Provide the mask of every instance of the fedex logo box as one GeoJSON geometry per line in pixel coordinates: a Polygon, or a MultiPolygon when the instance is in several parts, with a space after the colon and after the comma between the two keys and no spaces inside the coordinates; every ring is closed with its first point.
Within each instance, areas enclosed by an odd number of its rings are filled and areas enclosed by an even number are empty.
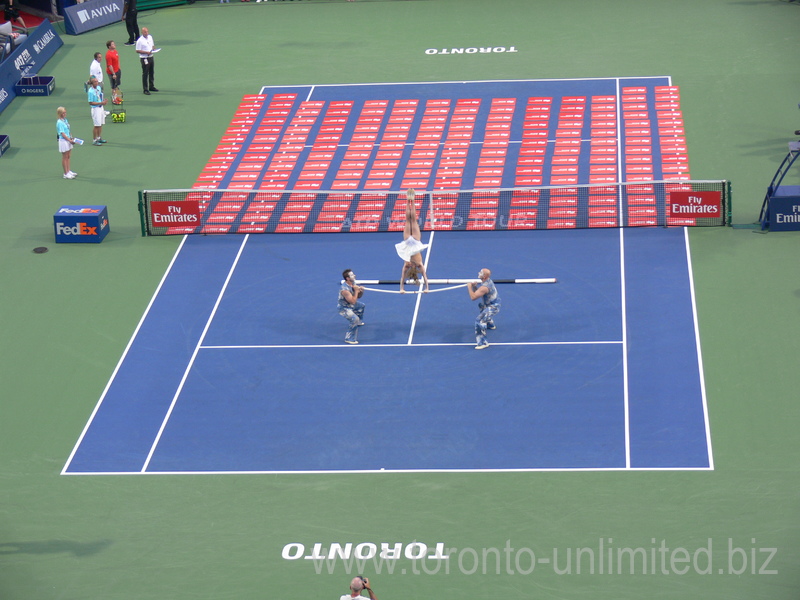
{"type": "Polygon", "coordinates": [[[54,222],[55,242],[60,243],[101,243],[110,230],[108,216],[107,206],[85,206],[63,206],[54,214],[54,222]]]}

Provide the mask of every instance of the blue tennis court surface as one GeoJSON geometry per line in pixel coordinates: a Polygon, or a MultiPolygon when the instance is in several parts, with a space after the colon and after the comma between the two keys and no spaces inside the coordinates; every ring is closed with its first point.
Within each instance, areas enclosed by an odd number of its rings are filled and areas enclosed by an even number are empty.
{"type": "Polygon", "coordinates": [[[424,295],[366,293],[365,326],[360,329],[358,347],[343,344],[346,323],[335,308],[341,270],[351,267],[360,279],[398,279],[400,264],[393,249],[398,233],[188,236],[183,243],[65,467],[63,473],[305,472],[584,469],[713,469],[694,306],[686,230],[643,228],[505,232],[483,231],[429,233],[428,271],[435,278],[471,278],[482,266],[491,268],[495,278],[557,277],[557,285],[498,285],[503,304],[487,350],[474,351],[473,322],[478,309],[462,289],[424,295]]]}
{"type": "Polygon", "coordinates": [[[244,99],[196,186],[235,190],[337,190],[279,213],[266,202],[256,209],[230,197],[207,206],[202,231],[224,233],[237,221],[239,233],[288,232],[283,235],[190,236],[185,238],[64,469],[64,473],[311,472],[584,469],[713,469],[692,287],[688,239],[685,229],[615,228],[620,221],[641,225],[655,224],[652,193],[619,205],[616,196],[589,201],[587,229],[576,229],[577,197],[532,208],[531,227],[550,231],[493,231],[480,228],[500,217],[489,195],[469,208],[466,232],[448,228],[426,233],[428,273],[436,279],[470,279],[486,266],[496,279],[557,277],[557,285],[499,285],[503,306],[488,350],[474,351],[473,323],[478,308],[461,289],[423,295],[369,293],[359,346],[344,345],[345,322],[335,309],[340,275],[348,267],[361,279],[397,280],[401,264],[393,249],[401,234],[380,229],[392,221],[389,191],[413,187],[425,190],[595,184],[689,178],[678,91],[667,78],[274,87],[244,99]],[[358,202],[332,195],[367,190],[358,202]]]}

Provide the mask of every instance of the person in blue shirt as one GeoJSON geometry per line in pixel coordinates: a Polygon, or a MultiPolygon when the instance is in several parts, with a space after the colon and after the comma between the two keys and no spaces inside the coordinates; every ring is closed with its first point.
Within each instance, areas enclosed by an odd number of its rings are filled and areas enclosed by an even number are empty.
{"type": "Polygon", "coordinates": [[[489,347],[486,335],[487,329],[491,330],[496,329],[493,318],[500,310],[500,299],[495,285],[491,278],[491,270],[484,268],[479,271],[480,283],[471,283],[467,285],[467,290],[472,301],[480,299],[479,306],[480,313],[475,321],[476,349],[481,350],[489,347]]]}
{"type": "Polygon", "coordinates": [[[105,122],[105,106],[107,102],[104,98],[102,90],[99,86],[99,82],[95,77],[91,77],[89,81],[90,86],[88,90],[88,98],[93,124],[93,145],[99,146],[108,142],[101,137],[102,131],[102,127],[105,122]]]}
{"type": "Polygon", "coordinates": [[[357,337],[357,328],[365,324],[362,320],[365,308],[365,304],[359,301],[359,297],[363,296],[364,288],[357,285],[355,276],[352,270],[346,269],[342,274],[344,278],[341,283],[338,299],[338,303],[337,307],[340,315],[348,321],[349,325],[344,342],[350,344],[358,344],[357,337]]]}
{"type": "Polygon", "coordinates": [[[70,165],[71,151],[75,143],[75,139],[71,134],[69,122],[66,117],[67,111],[65,107],[57,107],[57,114],[58,118],[57,123],[57,134],[59,150],[62,157],[63,179],[73,179],[78,175],[70,170],[70,165]]]}

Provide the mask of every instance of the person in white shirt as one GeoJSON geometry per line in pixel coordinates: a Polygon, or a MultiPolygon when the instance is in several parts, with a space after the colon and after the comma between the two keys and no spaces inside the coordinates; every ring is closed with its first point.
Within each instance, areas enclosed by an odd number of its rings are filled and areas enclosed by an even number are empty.
{"type": "MultiPolygon", "coordinates": [[[[101,62],[102,58],[102,53],[98,52],[94,54],[93,62],[90,65],[90,73],[88,81],[86,82],[84,86],[87,93],[92,86],[91,81],[93,78],[97,80],[97,86],[102,93],[103,89],[103,70],[101,62]]],[[[107,116],[110,112],[104,110],[104,114],[107,116]]]]}
{"type": "Polygon", "coordinates": [[[355,600],[363,597],[361,592],[363,590],[367,590],[370,600],[377,600],[375,595],[369,584],[369,579],[361,576],[357,576],[351,582],[350,587],[351,593],[340,597],[340,600],[355,600]]]}
{"type": "Polygon", "coordinates": [[[97,80],[98,84],[102,89],[103,77],[103,70],[101,62],[102,58],[102,53],[98,52],[94,54],[94,59],[90,65],[89,78],[90,81],[93,76],[97,80]]]}
{"type": "Polygon", "coordinates": [[[155,49],[153,38],[149,35],[149,31],[147,27],[143,27],[141,35],[136,42],[135,49],[139,56],[142,67],[142,79],[143,91],[145,95],[150,95],[150,93],[159,91],[154,84],[154,62],[153,53],[155,49]]]}

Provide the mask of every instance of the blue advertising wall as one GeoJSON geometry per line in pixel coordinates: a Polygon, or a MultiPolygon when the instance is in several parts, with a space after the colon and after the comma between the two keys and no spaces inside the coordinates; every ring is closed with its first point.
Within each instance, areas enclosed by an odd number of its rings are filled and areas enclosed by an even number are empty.
{"type": "Polygon", "coordinates": [[[122,21],[123,0],[88,0],[84,2],[63,8],[66,33],[72,35],[77,35],[107,25],[122,21]]]}
{"type": "Polygon", "coordinates": [[[64,43],[48,21],[44,21],[39,27],[29,33],[29,38],[0,64],[0,114],[9,105],[16,95],[14,86],[26,73],[33,74],[38,72],[64,43]]]}

